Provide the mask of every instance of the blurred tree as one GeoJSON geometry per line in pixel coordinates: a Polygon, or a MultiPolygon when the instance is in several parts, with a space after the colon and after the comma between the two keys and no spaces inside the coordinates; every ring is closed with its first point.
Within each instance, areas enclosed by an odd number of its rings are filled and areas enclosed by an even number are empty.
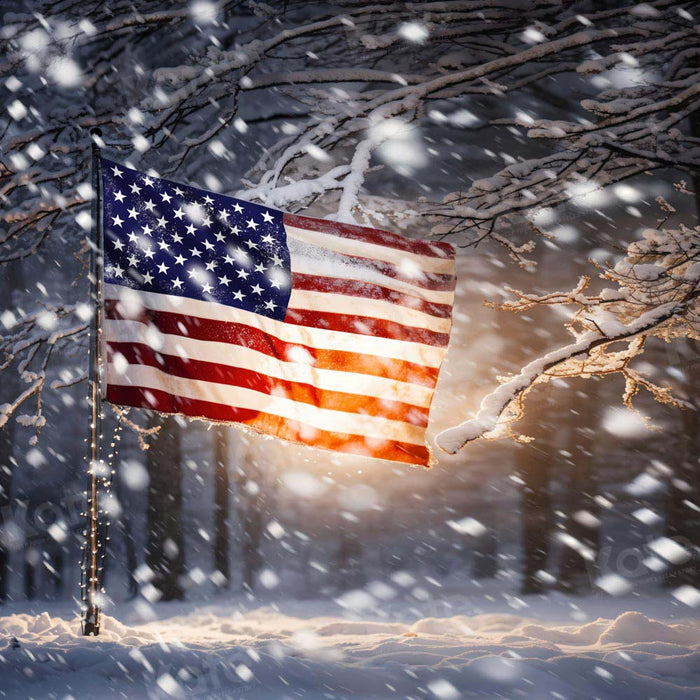
{"type": "Polygon", "coordinates": [[[551,443],[544,437],[540,436],[536,443],[519,446],[516,453],[517,465],[517,474],[521,480],[521,504],[523,557],[521,591],[525,594],[538,593],[543,590],[543,580],[539,572],[546,571],[550,553],[552,530],[554,525],[550,489],[552,469],[557,460],[551,443]]]}
{"type": "Polygon", "coordinates": [[[229,545],[229,470],[230,454],[229,435],[229,428],[225,426],[218,426],[214,432],[214,457],[215,465],[214,488],[214,568],[224,576],[226,581],[222,586],[227,587],[230,580],[229,545]]]}
{"type": "MultiPolygon", "coordinates": [[[[9,541],[10,533],[4,530],[10,527],[12,519],[12,490],[13,476],[17,463],[14,452],[17,427],[15,421],[10,421],[0,433],[0,604],[6,600],[9,592],[9,573],[8,569],[10,553],[9,541]]],[[[0,268],[0,315],[13,312],[16,296],[24,291],[24,287],[21,263],[14,263],[0,268]]],[[[9,365],[3,373],[0,385],[0,402],[13,400],[18,391],[19,379],[15,367],[9,365]]]]}
{"type": "Polygon", "coordinates": [[[363,586],[366,580],[363,564],[363,543],[360,532],[360,523],[343,519],[338,527],[338,532],[340,541],[337,551],[336,563],[337,569],[336,579],[338,588],[342,590],[357,588],[363,586]]]}
{"type": "Polygon", "coordinates": [[[270,475],[265,473],[265,468],[270,466],[267,459],[259,454],[255,437],[250,436],[241,440],[241,448],[237,456],[236,483],[236,500],[241,530],[242,586],[244,590],[251,591],[255,589],[258,573],[262,567],[263,559],[261,551],[264,526],[264,513],[271,495],[268,482],[270,475]]]}
{"type": "Polygon", "coordinates": [[[128,594],[129,598],[134,598],[138,593],[138,583],[136,579],[136,571],[138,564],[133,526],[133,521],[131,509],[126,506],[123,471],[127,467],[127,463],[120,459],[117,468],[117,477],[114,481],[114,486],[118,502],[123,505],[117,524],[118,530],[121,532],[125,550],[125,564],[127,573],[128,589],[128,594]]]}
{"type": "Polygon", "coordinates": [[[152,585],[160,592],[162,601],[183,598],[183,591],[179,578],[184,572],[184,543],[182,521],[182,468],[181,427],[178,418],[152,413],[149,420],[149,429],[160,426],[160,430],[151,437],[146,455],[149,479],[148,494],[146,562],[153,573],[152,585]]]}
{"type": "Polygon", "coordinates": [[[569,592],[580,593],[590,589],[594,580],[600,547],[600,509],[596,501],[598,488],[596,471],[597,383],[590,380],[584,387],[582,380],[571,380],[569,411],[565,421],[568,432],[568,442],[565,458],[559,460],[564,490],[563,509],[566,517],[565,524],[567,538],[563,543],[559,564],[558,584],[560,589],[569,592]]]}

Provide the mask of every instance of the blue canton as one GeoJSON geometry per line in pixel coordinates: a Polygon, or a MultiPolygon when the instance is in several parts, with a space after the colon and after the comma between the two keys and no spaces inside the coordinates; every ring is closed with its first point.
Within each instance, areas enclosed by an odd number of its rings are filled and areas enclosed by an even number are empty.
{"type": "Polygon", "coordinates": [[[141,290],[219,303],[253,312],[279,320],[284,319],[291,291],[291,269],[282,212],[262,206],[151,176],[102,158],[103,188],[104,278],[106,282],[141,290]]]}

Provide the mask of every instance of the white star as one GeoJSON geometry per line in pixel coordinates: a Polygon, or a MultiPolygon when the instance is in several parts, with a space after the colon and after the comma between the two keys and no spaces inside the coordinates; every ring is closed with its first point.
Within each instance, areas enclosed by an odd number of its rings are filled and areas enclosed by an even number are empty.
{"type": "Polygon", "coordinates": [[[270,244],[274,242],[274,237],[268,233],[264,236],[261,238],[261,242],[270,244]]]}
{"type": "Polygon", "coordinates": [[[157,222],[158,226],[163,227],[165,227],[167,223],[167,219],[166,221],[165,217],[162,217],[157,220],[157,222]]]}
{"type": "Polygon", "coordinates": [[[138,212],[133,208],[128,210],[129,218],[137,219],[138,216],[138,212]]]}
{"type": "Polygon", "coordinates": [[[124,248],[124,244],[121,240],[117,239],[116,239],[113,244],[115,250],[119,250],[120,251],[124,248]]]}
{"type": "Polygon", "coordinates": [[[173,188],[176,195],[182,197],[184,194],[183,190],[177,186],[173,188]]]}
{"type": "Polygon", "coordinates": [[[238,226],[233,226],[231,229],[231,233],[235,234],[233,235],[238,235],[240,232],[240,230],[238,226]]]}
{"type": "Polygon", "coordinates": [[[203,242],[204,247],[208,250],[210,250],[214,249],[215,245],[210,242],[211,241],[205,240],[203,242]]]}
{"type": "Polygon", "coordinates": [[[265,269],[264,264],[260,263],[255,266],[255,272],[262,273],[266,270],[265,269]]]}
{"type": "Polygon", "coordinates": [[[275,311],[274,310],[277,306],[274,301],[271,300],[265,303],[265,308],[271,311],[275,311]]]}
{"type": "Polygon", "coordinates": [[[178,208],[178,209],[174,211],[174,214],[177,219],[182,219],[184,216],[184,212],[182,208],[178,208]]]}
{"type": "Polygon", "coordinates": [[[263,290],[262,287],[261,287],[256,283],[251,289],[252,292],[254,293],[261,294],[263,290]]]}
{"type": "Polygon", "coordinates": [[[211,261],[205,264],[205,268],[210,271],[213,271],[217,264],[215,261],[211,261]]]}
{"type": "Polygon", "coordinates": [[[247,228],[251,228],[255,231],[259,225],[260,224],[256,223],[252,218],[248,220],[247,219],[246,225],[247,223],[247,228]]]}
{"type": "Polygon", "coordinates": [[[142,188],[139,187],[136,183],[132,183],[130,187],[131,187],[131,192],[135,194],[139,194],[140,193],[142,188]]]}
{"type": "Polygon", "coordinates": [[[176,277],[173,281],[173,286],[178,289],[181,289],[183,282],[178,278],[180,277],[176,277]]]}
{"type": "Polygon", "coordinates": [[[151,226],[147,225],[143,227],[143,234],[149,237],[152,232],[151,226]]]}
{"type": "Polygon", "coordinates": [[[269,211],[265,211],[263,215],[263,219],[265,223],[269,223],[273,222],[273,218],[272,215],[270,215],[269,211]]]}
{"type": "Polygon", "coordinates": [[[227,286],[231,280],[225,275],[219,278],[218,277],[220,284],[227,286]]]}
{"type": "Polygon", "coordinates": [[[195,248],[191,249],[190,250],[191,254],[196,257],[201,257],[201,251],[195,248]]]}
{"type": "Polygon", "coordinates": [[[278,266],[282,266],[283,262],[281,258],[279,258],[276,254],[272,256],[272,259],[273,265],[278,266]]]}
{"type": "Polygon", "coordinates": [[[133,254],[127,258],[128,261],[130,266],[135,267],[137,266],[138,260],[135,254],[133,254]]]}
{"type": "Polygon", "coordinates": [[[145,208],[150,212],[152,212],[155,207],[155,203],[151,200],[148,200],[144,205],[145,208]]]}
{"type": "Polygon", "coordinates": [[[212,291],[212,287],[208,283],[203,285],[203,292],[207,294],[208,294],[212,291]]]}
{"type": "Polygon", "coordinates": [[[251,239],[247,241],[245,241],[245,243],[249,249],[257,249],[259,246],[259,244],[251,239]]]}
{"type": "Polygon", "coordinates": [[[123,173],[123,171],[120,171],[118,167],[116,165],[112,168],[113,174],[116,177],[122,177],[123,173]]]}
{"type": "Polygon", "coordinates": [[[190,224],[186,229],[187,233],[193,235],[195,234],[196,228],[193,224],[190,224]]]}
{"type": "Polygon", "coordinates": [[[184,264],[186,261],[186,259],[181,255],[179,255],[175,257],[175,264],[184,265],[184,264]]]}
{"type": "Polygon", "coordinates": [[[239,278],[246,279],[249,275],[249,274],[246,270],[242,269],[236,271],[239,278]]]}
{"type": "Polygon", "coordinates": [[[209,218],[208,216],[204,218],[202,222],[203,226],[207,227],[207,228],[211,226],[212,221],[210,217],[209,218]]]}
{"type": "Polygon", "coordinates": [[[124,270],[118,265],[113,266],[113,272],[115,277],[117,277],[122,278],[124,270]]]}
{"type": "Polygon", "coordinates": [[[163,192],[161,196],[163,202],[170,203],[170,202],[172,198],[167,192],[163,192]]]}
{"type": "Polygon", "coordinates": [[[166,263],[162,263],[157,266],[157,267],[160,273],[165,274],[166,274],[169,267],[164,264],[166,263]]]}
{"type": "Polygon", "coordinates": [[[177,232],[175,232],[172,237],[174,242],[179,243],[181,243],[183,239],[182,238],[177,232]]]}
{"type": "Polygon", "coordinates": [[[147,176],[145,176],[143,181],[146,186],[152,186],[154,181],[153,180],[151,177],[147,176]]]}
{"type": "Polygon", "coordinates": [[[225,258],[224,256],[224,262],[228,264],[234,264],[235,261],[234,260],[229,254],[226,254],[225,258]]]}
{"type": "Polygon", "coordinates": [[[224,222],[227,222],[229,216],[229,212],[228,211],[224,209],[225,210],[220,210],[219,215],[219,219],[224,222]]]}
{"type": "Polygon", "coordinates": [[[213,204],[213,199],[208,195],[206,195],[203,200],[207,205],[209,205],[213,204]]]}
{"type": "Polygon", "coordinates": [[[113,218],[113,225],[116,226],[122,227],[123,221],[118,215],[114,217],[113,218]]]}
{"type": "Polygon", "coordinates": [[[238,291],[234,292],[233,297],[235,300],[242,301],[242,300],[244,296],[240,290],[236,290],[238,291]]]}
{"type": "Polygon", "coordinates": [[[153,278],[151,274],[147,272],[147,273],[144,274],[143,279],[143,283],[146,284],[151,284],[153,280],[153,278]]]}
{"type": "Polygon", "coordinates": [[[243,210],[239,203],[237,201],[233,208],[236,213],[241,213],[243,210]]]}
{"type": "Polygon", "coordinates": [[[198,280],[200,276],[200,270],[195,269],[191,269],[187,271],[187,272],[190,279],[195,278],[193,279],[198,280]]]}
{"type": "Polygon", "coordinates": [[[137,238],[136,234],[132,231],[132,232],[128,234],[128,238],[130,242],[135,243],[136,243],[137,239],[137,238]]]}
{"type": "Polygon", "coordinates": [[[164,241],[158,241],[158,245],[161,251],[162,250],[169,250],[169,244],[168,244],[164,241]]]}
{"type": "Polygon", "coordinates": [[[121,191],[117,191],[114,195],[115,200],[120,201],[118,202],[122,203],[125,197],[125,196],[121,191]]]}
{"type": "Polygon", "coordinates": [[[155,253],[151,248],[149,248],[144,251],[145,258],[152,259],[155,253]]]}
{"type": "Polygon", "coordinates": [[[215,233],[215,237],[218,242],[224,242],[225,240],[225,236],[219,231],[218,231],[215,233]]]}

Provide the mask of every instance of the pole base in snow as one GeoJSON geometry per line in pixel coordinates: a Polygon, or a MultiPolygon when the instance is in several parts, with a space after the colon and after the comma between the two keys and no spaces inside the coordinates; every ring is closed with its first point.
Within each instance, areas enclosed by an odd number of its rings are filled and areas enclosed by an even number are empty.
{"type": "Polygon", "coordinates": [[[86,612],[85,617],[82,623],[82,632],[83,636],[98,636],[100,631],[99,616],[99,609],[95,606],[91,606],[86,612]]]}

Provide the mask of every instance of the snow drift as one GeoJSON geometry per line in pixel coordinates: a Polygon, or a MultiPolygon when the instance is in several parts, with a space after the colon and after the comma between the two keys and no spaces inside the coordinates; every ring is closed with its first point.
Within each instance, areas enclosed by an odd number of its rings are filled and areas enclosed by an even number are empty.
{"type": "Polygon", "coordinates": [[[700,628],[691,621],[666,623],[633,611],[583,624],[545,623],[510,614],[494,613],[474,616],[428,617],[412,623],[287,615],[268,606],[240,614],[224,608],[209,607],[171,618],[130,626],[106,616],[100,638],[83,638],[77,635],[78,619],[66,616],[14,614],[0,619],[0,695],[9,698],[46,697],[103,698],[227,697],[246,698],[435,698],[446,700],[462,697],[601,698],[697,698],[700,691],[700,628]]]}

